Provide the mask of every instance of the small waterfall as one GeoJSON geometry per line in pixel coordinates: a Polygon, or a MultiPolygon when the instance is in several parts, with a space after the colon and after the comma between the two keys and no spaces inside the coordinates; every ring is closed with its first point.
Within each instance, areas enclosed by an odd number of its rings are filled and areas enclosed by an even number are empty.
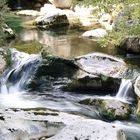
{"type": "Polygon", "coordinates": [[[116,95],[116,98],[124,101],[128,101],[133,99],[133,98],[132,83],[130,79],[122,79],[122,81],[119,89],[116,95]]]}
{"type": "Polygon", "coordinates": [[[41,59],[39,55],[33,54],[30,55],[22,52],[20,52],[14,49],[11,49],[11,55],[12,63],[10,67],[5,71],[1,79],[1,94],[17,93],[22,91],[26,89],[27,86],[35,72],[35,70],[41,59]]]}

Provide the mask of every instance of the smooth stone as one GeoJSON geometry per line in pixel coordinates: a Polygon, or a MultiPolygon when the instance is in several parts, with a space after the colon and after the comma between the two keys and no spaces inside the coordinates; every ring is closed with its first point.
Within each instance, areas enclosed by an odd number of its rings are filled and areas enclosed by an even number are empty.
{"type": "Polygon", "coordinates": [[[85,34],[84,32],[82,36],[84,37],[95,38],[96,39],[101,38],[107,36],[107,34],[108,34],[106,30],[101,28],[97,28],[99,29],[93,29],[95,30],[86,31],[85,34]]]}

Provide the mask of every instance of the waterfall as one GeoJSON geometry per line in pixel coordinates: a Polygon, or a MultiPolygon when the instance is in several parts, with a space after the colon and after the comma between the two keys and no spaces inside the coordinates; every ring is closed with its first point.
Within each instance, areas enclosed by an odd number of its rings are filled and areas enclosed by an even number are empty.
{"type": "Polygon", "coordinates": [[[132,83],[130,79],[122,79],[120,87],[116,95],[116,98],[124,101],[129,101],[133,99],[132,97],[133,95],[132,87],[132,83]]]}
{"type": "Polygon", "coordinates": [[[1,94],[9,94],[13,93],[20,92],[26,89],[27,86],[35,72],[35,70],[41,59],[41,57],[39,55],[33,54],[30,55],[26,53],[20,52],[14,49],[11,49],[11,63],[12,63],[10,67],[6,70],[2,76],[1,81],[1,94]]]}

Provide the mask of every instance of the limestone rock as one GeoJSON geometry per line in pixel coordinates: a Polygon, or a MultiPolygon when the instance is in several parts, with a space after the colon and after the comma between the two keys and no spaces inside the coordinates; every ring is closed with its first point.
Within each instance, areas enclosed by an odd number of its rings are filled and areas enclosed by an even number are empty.
{"type": "Polygon", "coordinates": [[[55,14],[51,16],[45,15],[47,16],[40,16],[37,18],[36,18],[34,23],[38,28],[49,29],[67,26],[69,25],[69,22],[66,15],[59,14],[55,14]]]}
{"type": "Polygon", "coordinates": [[[69,9],[72,5],[72,0],[49,0],[54,6],[60,8],[65,9],[69,9]]]}
{"type": "Polygon", "coordinates": [[[100,38],[107,36],[107,31],[101,28],[97,28],[99,29],[95,29],[93,30],[87,31],[81,36],[86,37],[97,39],[100,38]]]}
{"type": "Polygon", "coordinates": [[[123,119],[127,119],[129,117],[131,110],[129,104],[121,102],[122,101],[112,100],[104,100],[103,102],[102,100],[101,107],[100,111],[103,116],[107,119],[110,120],[112,120],[121,119],[119,120],[123,119]]]}

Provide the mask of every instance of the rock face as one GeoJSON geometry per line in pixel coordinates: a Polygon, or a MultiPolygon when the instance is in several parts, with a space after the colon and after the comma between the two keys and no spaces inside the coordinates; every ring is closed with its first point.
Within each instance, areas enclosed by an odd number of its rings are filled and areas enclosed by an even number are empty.
{"type": "Polygon", "coordinates": [[[83,140],[87,139],[96,140],[96,139],[101,140],[105,139],[108,140],[126,140],[124,132],[118,127],[114,125],[102,121],[91,119],[86,119],[83,117],[72,115],[65,113],[61,113],[54,111],[50,111],[46,109],[40,108],[34,109],[22,109],[24,110],[17,109],[13,110],[9,109],[3,109],[0,110],[1,114],[0,123],[0,135],[1,139],[6,140],[15,140],[19,139],[23,140],[36,139],[60,140],[76,140],[78,139],[83,140]]]}
{"type": "Polygon", "coordinates": [[[72,0],[49,0],[54,6],[60,8],[65,9],[69,9],[72,5],[72,0]]]}
{"type": "Polygon", "coordinates": [[[120,44],[120,48],[121,48],[127,52],[134,53],[135,53],[139,54],[140,52],[140,38],[136,37],[134,37],[130,36],[132,37],[128,37],[120,44]]]}
{"type": "Polygon", "coordinates": [[[96,39],[101,38],[107,36],[107,31],[103,29],[99,28],[98,29],[90,30],[91,31],[87,31],[81,36],[85,37],[94,38],[96,39]]]}
{"type": "Polygon", "coordinates": [[[66,15],[56,14],[54,15],[47,17],[49,16],[41,16],[37,18],[36,18],[34,23],[37,27],[45,29],[49,29],[61,27],[68,26],[69,24],[69,22],[66,15]]]}

